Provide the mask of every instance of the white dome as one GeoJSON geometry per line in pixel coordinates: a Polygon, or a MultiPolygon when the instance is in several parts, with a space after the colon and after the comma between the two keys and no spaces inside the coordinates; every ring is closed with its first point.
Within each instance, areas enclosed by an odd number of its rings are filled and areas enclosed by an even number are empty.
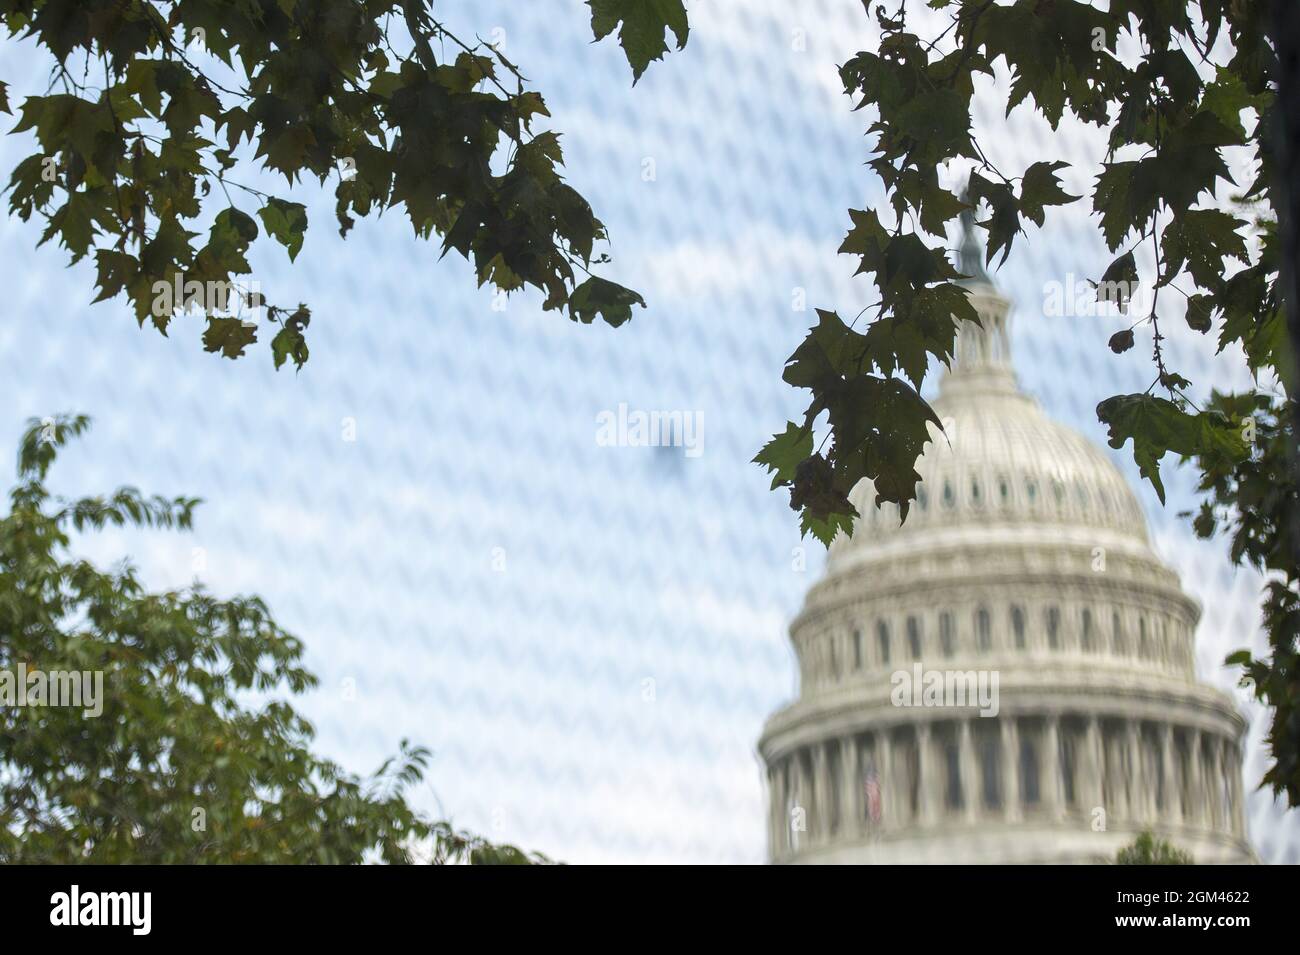
{"type": "Polygon", "coordinates": [[[1191,850],[1198,863],[1253,860],[1242,817],[1241,740],[1244,723],[1227,696],[1196,681],[1193,649],[1199,608],[1150,547],[1143,513],[1132,490],[1102,449],[1047,417],[1018,387],[1009,361],[1008,304],[981,273],[966,269],[979,322],[959,328],[952,368],[944,377],[933,409],[944,425],[917,464],[921,491],[904,524],[895,505],[876,509],[871,482],[861,482],[850,496],[861,515],[852,536],[840,535],[831,545],[826,576],[812,586],[789,631],[801,672],[798,698],[770,718],[758,745],[769,772],[771,856],[780,862],[1105,862],[1144,829],[1155,829],[1191,850]],[[975,707],[968,696],[919,700],[894,691],[939,676],[946,687],[984,685],[992,705],[975,707]]]}
{"type": "Polygon", "coordinates": [[[894,537],[922,547],[940,535],[968,534],[973,526],[1013,533],[1060,533],[1064,527],[1092,533],[1102,528],[1145,545],[1148,539],[1143,512],[1127,481],[1102,450],[1071,429],[1046,417],[1035,401],[1019,390],[1006,355],[1006,302],[984,284],[971,293],[985,326],[962,328],[953,368],[944,374],[938,399],[931,403],[944,428],[930,427],[932,440],[916,466],[922,480],[905,522],[900,523],[899,507],[889,502],[877,509],[872,482],[862,480],[849,497],[861,515],[852,538],[840,533],[829,550],[832,568],[875,553],[894,537]]]}

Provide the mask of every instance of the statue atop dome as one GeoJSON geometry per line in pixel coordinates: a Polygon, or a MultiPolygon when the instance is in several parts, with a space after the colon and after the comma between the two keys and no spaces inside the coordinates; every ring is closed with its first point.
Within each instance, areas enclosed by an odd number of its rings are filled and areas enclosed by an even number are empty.
{"type": "MultiPolygon", "coordinates": [[[[993,281],[987,272],[983,247],[974,234],[975,223],[973,207],[968,207],[960,213],[961,231],[961,239],[959,244],[957,269],[966,277],[966,282],[993,285],[993,281]]],[[[959,199],[964,203],[969,203],[969,189],[964,187],[959,199]]]]}

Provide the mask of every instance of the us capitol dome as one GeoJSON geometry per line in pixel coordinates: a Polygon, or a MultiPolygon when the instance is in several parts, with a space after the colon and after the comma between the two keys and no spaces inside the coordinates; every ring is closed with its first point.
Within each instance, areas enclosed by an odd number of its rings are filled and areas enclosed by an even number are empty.
{"type": "Polygon", "coordinates": [[[1133,492],[1106,454],[1079,434],[1053,421],[1018,386],[1010,361],[1007,300],[993,286],[967,220],[959,260],[982,325],[964,323],[933,408],[944,424],[916,466],[923,480],[905,524],[892,503],[876,510],[871,482],[861,482],[850,497],[861,515],[851,538],[841,534],[830,546],[826,576],[812,587],[789,630],[800,673],[798,698],[768,719],[759,742],[769,790],[769,852],[775,863],[1103,863],[1149,828],[1203,863],[1255,862],[1244,826],[1241,746],[1246,724],[1227,695],[1195,680],[1193,644],[1200,608],[1151,548],[1143,513],[1133,492]],[[937,679],[943,684],[931,697],[921,687],[937,679]]]}

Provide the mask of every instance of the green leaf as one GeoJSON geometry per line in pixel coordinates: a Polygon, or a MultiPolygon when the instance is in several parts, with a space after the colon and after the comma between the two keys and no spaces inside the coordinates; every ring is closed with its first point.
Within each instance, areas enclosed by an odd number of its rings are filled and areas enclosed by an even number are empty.
{"type": "Polygon", "coordinates": [[[1212,296],[1204,294],[1198,294],[1188,297],[1185,319],[1189,327],[1198,332],[1205,333],[1211,329],[1213,312],[1216,307],[1212,296]]]}
{"type": "Polygon", "coordinates": [[[575,288],[569,297],[569,309],[571,317],[585,324],[590,324],[598,315],[609,325],[617,327],[630,320],[632,316],[631,306],[635,304],[645,308],[645,301],[637,292],[599,277],[592,276],[575,288]]]}
{"type": "Polygon", "coordinates": [[[945,153],[969,141],[969,99],[949,87],[924,91],[909,99],[895,114],[893,127],[899,134],[924,142],[945,153]]]}
{"type": "Polygon", "coordinates": [[[988,258],[990,263],[998,251],[1002,251],[1002,263],[1006,260],[1015,236],[1023,233],[1020,223],[1020,209],[1011,188],[1003,183],[995,183],[973,172],[968,187],[971,201],[977,205],[982,201],[988,202],[991,209],[990,217],[979,224],[988,230],[988,258]]]}
{"type": "Polygon", "coordinates": [[[1185,264],[1194,281],[1202,288],[1213,288],[1219,285],[1223,275],[1226,261],[1232,258],[1245,264],[1250,260],[1244,238],[1236,231],[1246,226],[1245,222],[1221,210],[1191,210],[1170,222],[1164,231],[1161,241],[1162,254],[1166,261],[1166,277],[1172,281],[1185,264]]]}
{"type": "Polygon", "coordinates": [[[1074,201],[1081,197],[1068,194],[1062,189],[1055,171],[1062,168],[1068,168],[1068,164],[1062,161],[1053,162],[1036,162],[1027,169],[1021,182],[1020,212],[1040,227],[1044,224],[1044,207],[1048,205],[1063,205],[1074,201]]]}
{"type": "Polygon", "coordinates": [[[110,249],[101,249],[96,252],[98,275],[97,282],[100,292],[93,302],[103,301],[113,298],[133,280],[138,271],[138,262],[134,257],[126,253],[110,249]]]}
{"type": "MultiPolygon", "coordinates": [[[[1100,302],[1114,304],[1122,313],[1126,313],[1133,293],[1138,287],[1138,274],[1135,259],[1131,251],[1114,260],[1107,268],[1096,288],[1096,299],[1100,302]]],[[[1127,346],[1132,346],[1131,334],[1127,346]]],[[[1114,338],[1111,346],[1114,348],[1114,338]]]]}
{"type": "Polygon", "coordinates": [[[1236,424],[1222,415],[1210,411],[1192,414],[1175,402],[1148,394],[1130,394],[1108,398],[1097,406],[1098,419],[1108,426],[1110,446],[1119,450],[1131,439],[1133,443],[1133,455],[1142,476],[1150,481],[1161,502],[1165,503],[1165,491],[1159,472],[1160,460],[1169,452],[1200,459],[1205,467],[1230,466],[1246,457],[1247,449],[1236,424]]]}
{"type": "Polygon", "coordinates": [[[665,32],[670,30],[675,37],[678,51],[684,47],[688,39],[689,27],[687,14],[682,0],[586,0],[591,9],[591,27],[596,40],[602,39],[618,28],[618,38],[633,73],[635,85],[651,61],[660,59],[669,50],[665,32]]]}
{"type": "Polygon", "coordinates": [[[814,454],[799,463],[791,490],[790,507],[801,512],[801,534],[811,534],[828,547],[838,531],[852,533],[852,519],[858,514],[838,480],[831,464],[820,454],[814,454]]]}
{"type": "Polygon", "coordinates": [[[281,328],[273,338],[271,343],[275,369],[279,369],[287,359],[293,359],[296,368],[300,369],[309,357],[309,350],[303,331],[310,322],[310,310],[305,306],[300,304],[297,310],[285,320],[281,328]]]}
{"type": "Polygon", "coordinates": [[[753,462],[767,467],[769,471],[773,472],[772,489],[793,483],[799,463],[812,455],[813,443],[812,429],[798,426],[791,422],[783,433],[774,436],[754,458],[753,462]]]}
{"type": "Polygon", "coordinates": [[[203,342],[206,352],[218,352],[226,358],[235,359],[242,355],[246,346],[256,341],[256,326],[245,323],[238,317],[225,317],[209,316],[207,320],[207,328],[203,336],[203,342]]]}
{"type": "Polygon", "coordinates": [[[1134,344],[1134,333],[1132,329],[1125,329],[1112,335],[1108,342],[1109,348],[1118,355],[1131,349],[1134,344]]]}
{"type": "Polygon", "coordinates": [[[307,218],[305,206],[298,203],[288,202],[272,196],[258,213],[268,233],[285,247],[291,261],[295,259],[302,246],[305,232],[307,228],[307,218]]]}

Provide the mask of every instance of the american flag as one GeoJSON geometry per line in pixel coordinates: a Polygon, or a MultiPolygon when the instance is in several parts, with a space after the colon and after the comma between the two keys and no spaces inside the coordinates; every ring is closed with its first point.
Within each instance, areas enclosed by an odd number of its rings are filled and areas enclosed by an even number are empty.
{"type": "Polygon", "coordinates": [[[866,806],[868,818],[874,823],[878,823],[882,815],[882,793],[877,774],[874,768],[867,770],[864,783],[864,788],[866,799],[866,806]]]}

